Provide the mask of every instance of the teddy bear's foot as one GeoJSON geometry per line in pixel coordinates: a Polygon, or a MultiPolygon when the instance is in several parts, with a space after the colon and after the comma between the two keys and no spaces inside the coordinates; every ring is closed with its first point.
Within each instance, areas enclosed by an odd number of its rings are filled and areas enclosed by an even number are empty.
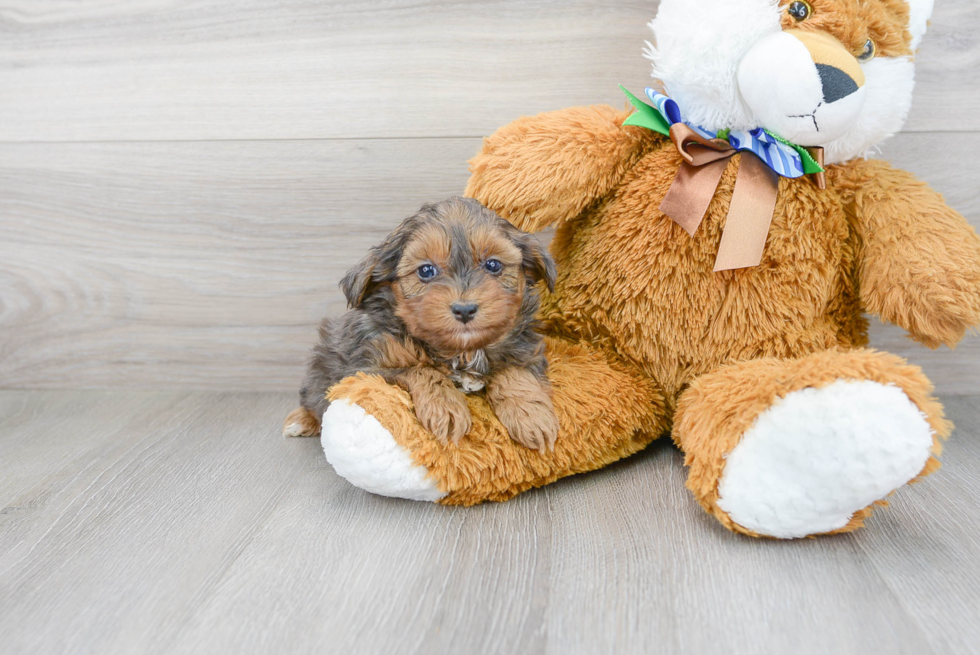
{"type": "Polygon", "coordinates": [[[447,493],[440,490],[429,476],[426,468],[415,462],[407,449],[397,443],[391,433],[361,407],[347,400],[342,399],[331,403],[323,417],[321,443],[328,462],[333,466],[336,472],[354,485],[376,494],[405,499],[434,502],[444,497],[447,493]]]}
{"type": "Polygon", "coordinates": [[[762,413],[729,455],[718,486],[717,506],[739,525],[759,534],[781,538],[792,538],[834,531],[846,527],[855,513],[881,499],[913,479],[926,465],[932,445],[932,432],[926,418],[899,388],[869,381],[840,380],[822,388],[808,388],[792,392],[762,413]]]}
{"type": "Polygon", "coordinates": [[[445,442],[423,428],[416,416],[411,396],[404,389],[386,383],[381,377],[361,374],[343,380],[329,391],[331,404],[323,418],[322,441],[327,458],[339,474],[358,487],[382,495],[464,505],[503,500],[568,475],[596,469],[638,451],[665,431],[666,413],[662,397],[652,383],[585,346],[548,339],[547,348],[554,407],[560,430],[553,448],[542,452],[514,442],[482,394],[465,396],[472,418],[472,428],[457,442],[445,442]]]}
{"type": "Polygon", "coordinates": [[[892,356],[868,351],[818,353],[797,361],[764,360],[726,367],[697,381],[683,402],[675,431],[692,469],[688,484],[704,507],[732,529],[754,535],[789,538],[853,530],[863,524],[873,506],[901,486],[939,466],[930,456],[939,452],[937,437],[947,435],[949,427],[941,418],[941,408],[929,398],[930,386],[919,370],[892,356]],[[698,433],[712,424],[709,433],[698,433]]]}

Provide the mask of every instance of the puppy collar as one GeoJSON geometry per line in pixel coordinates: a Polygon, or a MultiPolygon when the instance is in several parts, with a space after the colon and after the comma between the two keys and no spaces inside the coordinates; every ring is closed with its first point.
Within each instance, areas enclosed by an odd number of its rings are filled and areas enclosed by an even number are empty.
{"type": "Polygon", "coordinates": [[[467,355],[459,355],[449,361],[450,372],[449,377],[461,391],[467,394],[478,392],[484,388],[485,384],[483,378],[488,372],[489,363],[483,350],[478,350],[467,355]]]}

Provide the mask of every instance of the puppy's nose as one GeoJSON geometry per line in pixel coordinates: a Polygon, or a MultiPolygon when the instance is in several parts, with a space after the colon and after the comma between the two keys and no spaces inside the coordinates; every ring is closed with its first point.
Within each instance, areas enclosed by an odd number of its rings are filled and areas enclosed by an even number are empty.
{"type": "Polygon", "coordinates": [[[464,324],[470,322],[475,316],[479,307],[476,303],[456,302],[451,305],[451,310],[456,319],[464,324]]]}

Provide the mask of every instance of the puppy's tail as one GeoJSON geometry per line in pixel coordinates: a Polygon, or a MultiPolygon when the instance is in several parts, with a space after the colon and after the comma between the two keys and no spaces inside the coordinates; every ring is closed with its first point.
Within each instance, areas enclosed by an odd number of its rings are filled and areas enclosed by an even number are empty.
{"type": "Polygon", "coordinates": [[[321,430],[321,423],[306,407],[299,407],[291,412],[284,421],[282,433],[284,437],[314,437],[319,435],[321,430]]]}

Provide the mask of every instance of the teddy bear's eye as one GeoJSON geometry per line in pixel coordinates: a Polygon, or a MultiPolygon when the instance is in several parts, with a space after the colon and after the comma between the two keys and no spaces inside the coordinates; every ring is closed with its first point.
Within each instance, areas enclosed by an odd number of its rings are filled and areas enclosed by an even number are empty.
{"type": "Polygon", "coordinates": [[[869,39],[864,46],[861,53],[858,55],[857,59],[862,62],[868,61],[874,57],[877,50],[876,45],[874,41],[869,39]]]}
{"type": "Polygon", "coordinates": [[[806,1],[798,0],[791,3],[788,8],[788,12],[796,21],[800,22],[804,21],[810,17],[812,13],[812,8],[806,1]]]}

